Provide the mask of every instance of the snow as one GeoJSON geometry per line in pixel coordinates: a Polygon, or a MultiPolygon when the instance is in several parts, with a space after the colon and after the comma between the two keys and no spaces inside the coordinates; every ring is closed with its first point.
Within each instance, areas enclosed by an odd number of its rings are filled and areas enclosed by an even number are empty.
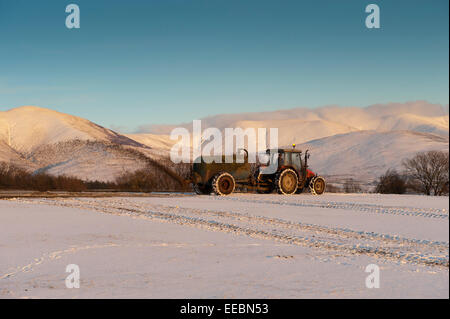
{"type": "Polygon", "coordinates": [[[25,153],[29,153],[42,146],[47,145],[76,140],[91,141],[112,142],[124,145],[141,146],[140,144],[124,136],[82,118],[48,109],[34,106],[24,106],[22,107],[14,108],[8,111],[0,112],[0,139],[12,148],[19,152],[25,153]]]}
{"type": "MultiPolygon", "coordinates": [[[[449,128],[448,110],[440,105],[428,103],[424,101],[402,103],[393,103],[382,105],[373,105],[365,108],[329,106],[312,109],[308,108],[297,108],[270,112],[227,114],[218,115],[202,119],[202,128],[215,127],[222,131],[226,128],[278,128],[279,145],[288,145],[297,144],[345,133],[358,132],[372,131],[381,132],[404,131],[427,133],[440,136],[446,139],[448,144],[449,128]]],[[[140,134],[131,134],[127,136],[149,146],[154,147],[170,148],[173,144],[168,135],[176,125],[152,125],[155,134],[144,133],[140,134]]],[[[177,125],[192,130],[192,123],[177,125]]],[[[416,148],[421,149],[419,144],[416,148]]]]}
{"type": "Polygon", "coordinates": [[[126,136],[138,142],[148,146],[152,148],[155,148],[164,150],[169,151],[176,142],[175,140],[171,140],[169,135],[161,135],[146,133],[142,133],[144,134],[126,134],[126,136]]]}
{"type": "Polygon", "coordinates": [[[85,140],[90,139],[95,139],[106,140],[104,135],[86,120],[44,108],[29,106],[25,106],[0,113],[1,134],[4,140],[13,148],[21,152],[30,152],[40,146],[43,145],[76,139],[85,140]]]}
{"type": "Polygon", "coordinates": [[[126,149],[135,149],[147,155],[157,155],[161,156],[158,152],[154,152],[144,145],[125,136],[102,127],[85,119],[44,108],[32,106],[24,106],[0,113],[0,161],[8,162],[34,172],[45,172],[56,175],[65,175],[74,176],[86,180],[112,181],[119,175],[125,172],[144,168],[147,162],[126,149]],[[123,148],[114,147],[118,145],[123,148]]]}
{"type": "Polygon", "coordinates": [[[0,162],[14,162],[16,166],[22,167],[26,167],[29,163],[21,157],[19,153],[18,153],[7,144],[3,141],[0,140],[0,162]]]}
{"type": "MultiPolygon", "coordinates": [[[[316,135],[315,139],[324,137],[322,129],[329,130],[331,135],[362,130],[390,131],[397,130],[407,130],[449,136],[448,106],[443,106],[439,104],[432,104],[425,101],[412,101],[414,102],[379,104],[363,107],[351,107],[329,106],[314,108],[307,108],[301,107],[292,109],[269,112],[225,114],[202,118],[202,127],[216,127],[222,130],[228,127],[239,127],[238,123],[245,123],[249,121],[256,127],[279,127],[281,134],[291,137],[295,135],[288,132],[296,132],[295,137],[301,140],[305,140],[304,135],[310,135],[312,130],[316,135]],[[322,122],[317,128],[305,126],[305,130],[298,130],[307,122],[322,122]],[[283,125],[284,120],[291,124],[283,125]],[[338,132],[332,134],[333,130],[338,132]],[[258,122],[265,122],[259,125],[258,122]]],[[[174,125],[154,125],[152,133],[163,134],[169,134],[174,125]]],[[[180,125],[192,130],[192,122],[180,125]]],[[[291,144],[290,140],[281,140],[279,144],[291,144]]]]}
{"type": "Polygon", "coordinates": [[[74,176],[86,180],[114,181],[115,177],[128,171],[132,171],[145,168],[147,164],[144,159],[137,157],[135,153],[130,152],[125,148],[116,148],[108,144],[97,142],[92,142],[74,141],[70,142],[60,143],[40,148],[33,153],[35,160],[40,167],[39,171],[43,171],[55,175],[65,175],[74,176]]]}
{"type": "Polygon", "coordinates": [[[360,131],[351,133],[337,135],[308,142],[297,146],[300,149],[309,149],[311,154],[310,163],[312,169],[322,175],[339,175],[347,178],[352,177],[365,182],[375,179],[385,173],[387,169],[396,169],[400,172],[403,172],[402,160],[413,157],[417,152],[421,152],[435,150],[448,152],[449,142],[448,137],[427,133],[422,133],[410,131],[393,131],[389,132],[367,131],[360,131]]]}
{"type": "Polygon", "coordinates": [[[0,201],[0,298],[59,298],[364,298],[449,298],[448,252],[449,246],[448,197],[431,197],[411,195],[340,194],[282,196],[278,195],[236,194],[228,197],[162,194],[152,197],[74,198],[19,198],[0,201]],[[65,269],[68,264],[76,264],[80,266],[81,286],[78,290],[65,288],[65,269]],[[380,266],[380,289],[365,288],[366,268],[370,263],[380,266]]]}

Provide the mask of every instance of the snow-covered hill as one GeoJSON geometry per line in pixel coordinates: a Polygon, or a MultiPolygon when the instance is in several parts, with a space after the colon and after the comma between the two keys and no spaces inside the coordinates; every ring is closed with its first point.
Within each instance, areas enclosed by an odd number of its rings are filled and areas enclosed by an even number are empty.
{"type": "Polygon", "coordinates": [[[21,168],[30,169],[30,167],[34,167],[33,164],[26,160],[21,154],[17,152],[13,149],[6,143],[5,142],[0,140],[0,162],[10,162],[21,168]]]}
{"type": "Polygon", "coordinates": [[[324,138],[311,141],[298,146],[301,149],[309,149],[311,153],[310,164],[312,169],[323,175],[335,175],[335,179],[342,178],[352,178],[368,182],[381,175],[388,169],[393,168],[401,171],[403,159],[412,157],[415,153],[430,150],[448,151],[449,143],[449,138],[435,134],[410,131],[391,131],[387,132],[369,131],[358,131],[324,138]]]}
{"type": "MultiPolygon", "coordinates": [[[[449,127],[448,106],[444,107],[438,104],[432,104],[422,101],[404,103],[376,104],[364,108],[358,107],[350,107],[328,106],[314,109],[304,108],[298,108],[269,112],[230,114],[218,115],[202,119],[202,127],[216,127],[220,129],[239,127],[245,128],[252,127],[277,127],[279,131],[279,145],[295,143],[302,143],[310,140],[349,132],[371,130],[382,131],[407,130],[449,136],[449,127]]],[[[169,134],[174,126],[151,126],[151,132],[158,134],[169,134]]],[[[192,130],[192,122],[180,125],[192,130]]]]}
{"type": "Polygon", "coordinates": [[[318,119],[316,120],[305,120],[301,119],[270,120],[258,121],[239,121],[236,123],[236,127],[249,128],[278,128],[278,135],[279,145],[292,145],[293,143],[298,144],[306,142],[311,140],[334,135],[357,131],[357,128],[331,121],[318,119]]]}
{"type": "Polygon", "coordinates": [[[139,148],[129,148],[116,144],[93,141],[71,140],[42,146],[37,149],[29,156],[29,160],[37,167],[36,172],[44,172],[56,175],[67,175],[76,177],[87,180],[112,181],[119,175],[129,171],[133,171],[144,168],[147,164],[145,156],[139,152],[139,148]]]}
{"type": "Polygon", "coordinates": [[[4,112],[0,112],[0,141],[2,141],[18,152],[29,153],[41,146],[51,144],[73,140],[85,140],[106,142],[132,146],[142,147],[143,145],[125,136],[100,126],[85,119],[44,108],[32,106],[25,106],[16,108],[4,112]]]}
{"type": "Polygon", "coordinates": [[[161,152],[157,149],[153,149],[125,136],[100,126],[85,119],[43,108],[31,106],[24,106],[0,113],[0,161],[7,162],[34,172],[45,172],[57,175],[68,175],[90,180],[110,181],[122,173],[143,168],[147,164],[146,157],[161,156],[161,152]]]}
{"type": "Polygon", "coordinates": [[[170,150],[170,148],[177,142],[175,141],[170,139],[170,135],[158,134],[143,133],[141,134],[124,134],[125,136],[138,142],[154,149],[170,150]]]}

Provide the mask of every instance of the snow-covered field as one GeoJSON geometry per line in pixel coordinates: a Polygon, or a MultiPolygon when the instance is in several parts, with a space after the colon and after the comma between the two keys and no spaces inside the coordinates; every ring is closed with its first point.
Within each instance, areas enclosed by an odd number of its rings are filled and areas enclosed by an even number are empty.
{"type": "Polygon", "coordinates": [[[252,298],[449,298],[449,208],[448,197],[439,197],[362,194],[355,195],[329,194],[314,196],[306,194],[295,196],[236,194],[228,197],[204,196],[131,197],[95,198],[12,199],[0,201],[0,298],[40,297],[47,298],[252,298]],[[80,288],[69,289],[65,287],[66,267],[70,263],[80,267],[80,288]],[[371,263],[380,267],[380,288],[366,288],[366,267],[371,263]]]}

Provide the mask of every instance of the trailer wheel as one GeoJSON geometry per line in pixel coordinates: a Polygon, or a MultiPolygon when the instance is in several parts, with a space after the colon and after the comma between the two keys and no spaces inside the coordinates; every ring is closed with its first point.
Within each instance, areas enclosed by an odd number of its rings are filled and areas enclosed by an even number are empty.
{"type": "Polygon", "coordinates": [[[286,169],[277,175],[275,179],[275,185],[279,194],[289,195],[293,194],[297,191],[298,187],[298,177],[295,171],[291,169],[286,169]]]}
{"type": "Polygon", "coordinates": [[[312,178],[309,184],[309,186],[310,190],[313,195],[320,195],[324,193],[326,186],[326,184],[324,178],[320,176],[316,176],[312,178]]]}
{"type": "Polygon", "coordinates": [[[207,184],[195,184],[194,183],[193,188],[196,194],[201,195],[208,195],[212,192],[212,188],[211,185],[207,184]]]}
{"type": "Polygon", "coordinates": [[[222,196],[232,194],[235,188],[235,182],[234,178],[231,174],[224,172],[225,173],[220,173],[216,175],[213,179],[212,184],[213,190],[216,195],[220,195],[222,196]]]}

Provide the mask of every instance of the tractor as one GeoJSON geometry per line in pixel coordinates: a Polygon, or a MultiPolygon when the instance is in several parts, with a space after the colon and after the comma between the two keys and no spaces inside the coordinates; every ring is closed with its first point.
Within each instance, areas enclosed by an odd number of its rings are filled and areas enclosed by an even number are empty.
{"type": "Polygon", "coordinates": [[[267,163],[259,164],[255,170],[252,169],[252,165],[248,161],[248,152],[244,149],[245,154],[243,160],[237,161],[238,156],[235,154],[227,161],[226,156],[222,156],[221,161],[216,158],[210,157],[201,157],[194,161],[191,180],[194,190],[198,194],[209,194],[213,192],[218,195],[228,195],[234,192],[236,186],[243,187],[256,190],[259,193],[270,193],[275,190],[277,193],[287,195],[298,194],[309,188],[312,194],[317,195],[324,193],[326,184],[324,178],[315,174],[315,173],[308,169],[308,161],[310,154],[306,151],[302,159],[302,150],[296,150],[295,146],[291,149],[274,149],[265,151],[269,159],[267,163]]]}

